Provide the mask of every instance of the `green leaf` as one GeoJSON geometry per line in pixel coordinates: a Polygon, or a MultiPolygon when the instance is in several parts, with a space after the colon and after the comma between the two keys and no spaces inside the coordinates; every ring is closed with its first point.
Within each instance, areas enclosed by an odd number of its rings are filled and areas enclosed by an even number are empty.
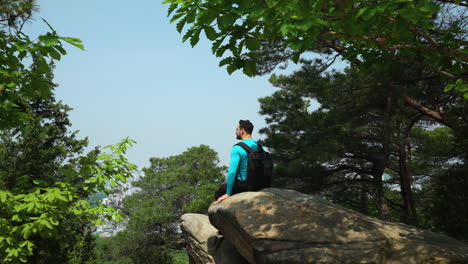
{"type": "Polygon", "coordinates": [[[284,24],[282,25],[281,26],[280,31],[283,36],[287,36],[290,32],[294,31],[294,25],[290,24],[284,24]]]}
{"type": "Polygon", "coordinates": [[[195,10],[191,10],[191,11],[187,13],[186,17],[187,23],[193,23],[195,21],[196,17],[196,12],[195,10]]]}
{"type": "Polygon", "coordinates": [[[378,8],[372,7],[374,8],[368,9],[366,11],[362,16],[363,20],[366,21],[370,20],[376,13],[377,9],[378,8]]]}
{"type": "Polygon", "coordinates": [[[47,33],[47,34],[39,36],[39,40],[45,44],[45,46],[51,46],[55,45],[59,43],[59,39],[58,37],[51,34],[52,33],[47,33]]]}
{"type": "Polygon", "coordinates": [[[13,215],[13,217],[11,219],[14,221],[21,221],[21,219],[19,215],[17,214],[13,215]]]}
{"type": "Polygon", "coordinates": [[[235,14],[231,13],[230,13],[223,16],[219,19],[221,24],[219,26],[222,28],[226,28],[234,24],[237,19],[237,16],[235,14]]]}
{"type": "Polygon", "coordinates": [[[209,25],[214,21],[217,16],[217,13],[209,9],[207,10],[200,11],[200,12],[197,16],[197,24],[202,25],[209,25]]]}
{"type": "Polygon", "coordinates": [[[445,86],[444,91],[445,92],[447,92],[451,90],[455,87],[455,84],[449,84],[445,86]]]}
{"type": "Polygon", "coordinates": [[[419,14],[416,13],[412,10],[408,9],[404,9],[400,11],[400,15],[406,20],[413,22],[417,21],[419,14]]]}
{"type": "Polygon", "coordinates": [[[63,40],[68,43],[84,51],[85,50],[83,45],[81,44],[82,42],[81,40],[77,38],[67,37],[59,37],[59,39],[63,40]]]}
{"type": "Polygon", "coordinates": [[[260,40],[252,38],[247,38],[245,43],[246,43],[247,48],[252,51],[254,51],[260,49],[261,44],[260,40]]]}
{"type": "Polygon", "coordinates": [[[1,191],[0,189],[0,202],[5,203],[6,203],[8,196],[10,196],[8,192],[4,191],[1,191]]]}
{"type": "Polygon", "coordinates": [[[227,70],[229,75],[230,75],[235,71],[238,69],[234,63],[232,63],[228,65],[227,70]]]}
{"type": "Polygon", "coordinates": [[[193,48],[199,41],[200,34],[201,32],[201,28],[198,28],[191,37],[190,39],[190,43],[193,48]]]}
{"type": "Polygon", "coordinates": [[[245,65],[243,69],[244,74],[251,77],[255,76],[257,74],[256,65],[255,63],[249,60],[245,60],[245,65]]]}
{"type": "MultiPolygon", "coordinates": [[[[212,47],[211,49],[213,54],[216,54],[219,47],[221,45],[225,38],[225,36],[222,37],[214,42],[213,41],[212,47]]],[[[219,57],[218,55],[217,57],[219,57]]]]}
{"type": "Polygon", "coordinates": [[[58,45],[56,45],[52,47],[54,48],[63,55],[66,55],[67,53],[65,49],[58,45]]]}
{"type": "Polygon", "coordinates": [[[104,160],[111,159],[113,156],[112,155],[107,153],[104,153],[100,155],[96,158],[99,160],[104,160]]]}
{"type": "Polygon", "coordinates": [[[300,40],[293,40],[289,45],[291,49],[296,50],[301,50],[304,44],[304,42],[300,40]]]}
{"type": "Polygon", "coordinates": [[[24,239],[28,239],[30,237],[31,233],[31,225],[29,224],[27,224],[23,229],[21,233],[22,233],[24,239]]]}
{"type": "Polygon", "coordinates": [[[300,58],[301,53],[300,52],[296,52],[292,57],[292,59],[294,63],[298,63],[298,62],[300,58]]]}
{"type": "Polygon", "coordinates": [[[266,3],[269,8],[273,8],[278,4],[278,0],[265,0],[266,3]]]}
{"type": "Polygon", "coordinates": [[[48,228],[51,229],[53,229],[53,227],[48,220],[44,219],[40,221],[40,222],[48,228]]]}
{"type": "Polygon", "coordinates": [[[223,59],[219,62],[219,67],[221,67],[225,65],[230,64],[233,60],[233,58],[231,57],[227,57],[223,59]]]}
{"type": "Polygon", "coordinates": [[[194,33],[196,29],[197,28],[193,27],[189,29],[182,38],[182,42],[184,42],[191,37],[194,33]]]}
{"type": "Polygon", "coordinates": [[[224,45],[222,46],[216,50],[216,54],[214,54],[218,57],[221,57],[224,53],[226,50],[230,48],[230,45],[224,45]]]}
{"type": "Polygon", "coordinates": [[[41,18],[43,22],[45,22],[50,29],[54,32],[56,32],[54,28],[43,18],[41,18]]]}
{"type": "Polygon", "coordinates": [[[181,33],[185,24],[186,24],[186,18],[183,18],[185,19],[181,19],[176,25],[176,28],[179,33],[181,33]]]}
{"type": "Polygon", "coordinates": [[[117,213],[115,216],[115,217],[114,221],[119,222],[125,220],[123,216],[122,215],[117,213]]]}
{"type": "Polygon", "coordinates": [[[356,13],[356,18],[358,18],[366,12],[369,7],[367,6],[360,8],[357,14],[356,13]]]}
{"type": "Polygon", "coordinates": [[[205,34],[208,39],[212,41],[216,39],[217,38],[217,34],[215,29],[214,28],[210,26],[205,26],[207,27],[204,27],[205,34]]]}
{"type": "Polygon", "coordinates": [[[173,11],[177,9],[178,5],[178,4],[171,3],[168,9],[167,16],[168,17],[170,16],[173,11]]]}
{"type": "Polygon", "coordinates": [[[272,11],[268,12],[263,16],[263,19],[265,23],[270,25],[275,24],[277,17],[277,13],[275,12],[270,12],[272,11]]]}
{"type": "MultiPolygon", "coordinates": [[[[180,12],[182,13],[177,13],[171,18],[170,23],[172,23],[179,19],[181,17],[185,15],[185,13],[184,13],[180,12]]],[[[187,19],[186,17],[185,20],[187,19]]]]}
{"type": "Polygon", "coordinates": [[[440,8],[438,4],[428,1],[430,2],[425,2],[424,5],[419,8],[420,11],[423,12],[433,13],[439,11],[440,8]]]}
{"type": "Polygon", "coordinates": [[[29,43],[27,42],[15,42],[14,45],[16,47],[18,51],[22,52],[22,51],[26,50],[29,45],[29,43]]]}
{"type": "Polygon", "coordinates": [[[55,50],[56,49],[51,48],[47,51],[49,51],[49,55],[55,60],[60,60],[61,58],[61,57],[60,53],[55,50]]]}

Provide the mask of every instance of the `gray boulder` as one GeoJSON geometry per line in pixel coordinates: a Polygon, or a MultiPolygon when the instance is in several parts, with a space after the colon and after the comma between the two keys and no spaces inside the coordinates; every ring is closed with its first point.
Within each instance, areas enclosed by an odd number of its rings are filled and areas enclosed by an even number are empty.
{"type": "Polygon", "coordinates": [[[230,242],[224,239],[222,235],[219,234],[217,229],[212,226],[209,221],[208,216],[199,214],[184,214],[181,218],[181,227],[186,244],[190,257],[190,262],[196,264],[210,264],[214,263],[219,264],[247,264],[247,261],[241,256],[230,242]]]}
{"type": "Polygon", "coordinates": [[[249,263],[270,264],[285,263],[289,264],[298,263],[354,263],[404,264],[421,263],[468,263],[468,246],[451,238],[402,224],[382,221],[333,204],[317,197],[307,195],[293,191],[270,188],[257,192],[248,192],[235,195],[218,204],[214,202],[209,209],[209,218],[211,223],[236,247],[238,251],[249,263]]]}

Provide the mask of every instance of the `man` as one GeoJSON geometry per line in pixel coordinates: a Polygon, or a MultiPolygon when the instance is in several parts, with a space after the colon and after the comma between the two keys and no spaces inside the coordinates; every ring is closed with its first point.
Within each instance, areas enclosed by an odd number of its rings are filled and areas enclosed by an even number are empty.
{"type": "MultiPolygon", "coordinates": [[[[236,145],[231,149],[230,164],[227,175],[227,183],[222,185],[215,194],[215,199],[218,203],[230,197],[231,195],[247,191],[246,183],[245,183],[247,172],[247,164],[248,160],[247,153],[241,146],[236,145]]],[[[238,125],[236,129],[236,139],[240,140],[254,150],[258,148],[257,142],[253,140],[251,135],[254,127],[252,123],[248,120],[240,120],[238,125]]]]}

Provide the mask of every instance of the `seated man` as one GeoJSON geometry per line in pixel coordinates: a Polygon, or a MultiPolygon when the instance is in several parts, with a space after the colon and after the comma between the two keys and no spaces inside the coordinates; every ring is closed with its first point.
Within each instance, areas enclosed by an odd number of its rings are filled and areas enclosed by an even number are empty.
{"type": "MultiPolygon", "coordinates": [[[[219,202],[230,197],[231,195],[247,191],[246,181],[248,156],[246,149],[245,151],[240,145],[236,145],[231,149],[230,164],[227,175],[227,183],[222,185],[215,193],[215,200],[219,202]]],[[[253,140],[251,135],[254,127],[252,123],[248,120],[240,120],[238,125],[236,129],[236,139],[240,140],[252,149],[255,150],[258,148],[257,142],[253,140]]]]}

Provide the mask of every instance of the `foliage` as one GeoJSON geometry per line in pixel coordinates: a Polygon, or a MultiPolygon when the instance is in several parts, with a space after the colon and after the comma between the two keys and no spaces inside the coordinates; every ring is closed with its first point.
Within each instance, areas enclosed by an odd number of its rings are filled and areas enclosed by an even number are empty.
{"type": "Polygon", "coordinates": [[[336,202],[352,205],[356,209],[367,213],[369,206],[378,207],[380,217],[385,213],[378,202],[383,199],[383,184],[381,180],[388,157],[385,153],[384,139],[389,132],[385,90],[378,95],[374,92],[376,80],[359,72],[355,69],[349,69],[344,72],[321,73],[322,62],[303,61],[303,68],[289,76],[272,76],[269,81],[280,89],[270,96],[259,99],[261,106],[260,113],[264,115],[268,126],[260,131],[267,136],[265,143],[272,151],[277,161],[276,171],[286,180],[295,179],[302,192],[321,192],[336,202]],[[309,107],[312,100],[316,100],[322,105],[315,111],[311,111],[309,107]],[[350,97],[337,97],[336,94],[348,94],[350,97]],[[369,202],[368,197],[373,198],[369,202]]]}
{"type": "Polygon", "coordinates": [[[468,206],[466,202],[468,198],[468,181],[466,176],[468,175],[468,169],[466,164],[457,164],[432,176],[430,180],[425,183],[422,194],[421,213],[424,217],[423,226],[438,231],[442,231],[449,235],[466,242],[468,241],[468,218],[464,217],[468,214],[468,206]]]}
{"type": "MultiPolygon", "coordinates": [[[[327,0],[313,1],[234,1],[186,1],[168,0],[164,3],[170,3],[169,13],[172,17],[171,22],[178,21],[177,30],[181,32],[185,24],[190,26],[183,38],[184,41],[189,39],[192,46],[197,44],[200,35],[203,30],[208,39],[213,41],[213,53],[221,57],[227,49],[233,56],[226,57],[222,64],[227,64],[230,72],[236,69],[244,69],[247,75],[255,75],[255,65],[251,65],[248,59],[254,51],[259,49],[263,40],[270,42],[278,38],[284,39],[284,46],[296,51],[294,57],[297,62],[299,55],[316,47],[317,43],[335,42],[334,46],[329,46],[337,50],[341,49],[339,53],[349,60],[361,59],[365,62],[374,61],[380,57],[402,53],[419,53],[432,62],[436,62],[435,67],[441,66],[447,71],[454,73],[462,70],[467,59],[463,36],[463,25],[457,20],[445,27],[435,28],[433,22],[434,16],[444,11],[442,5],[445,1],[405,1],[395,0],[382,2],[373,0],[363,1],[331,1],[327,0]],[[452,68],[443,62],[446,57],[456,61],[452,68]],[[441,50],[440,45],[446,48],[441,50]]],[[[452,5],[459,9],[465,9],[464,1],[451,1],[452,5]]]]}
{"type": "MultiPolygon", "coordinates": [[[[23,99],[25,110],[30,118],[14,129],[4,129],[0,131],[0,189],[9,191],[15,194],[28,194],[31,189],[37,187],[45,188],[55,186],[57,180],[69,184],[80,184],[81,179],[70,177],[66,174],[67,170],[76,169],[80,166],[90,165],[88,161],[96,157],[96,151],[92,152],[86,159],[78,159],[74,156],[81,153],[87,144],[87,140],[77,140],[74,133],[70,134],[67,128],[70,124],[68,114],[69,107],[60,103],[56,103],[52,95],[49,99],[34,98],[27,101],[23,99]],[[67,166],[63,164],[68,160],[67,166]]],[[[81,220],[67,216],[67,223],[62,225],[54,238],[42,238],[39,244],[37,239],[30,239],[35,242],[34,259],[30,257],[28,261],[33,263],[44,262],[64,262],[72,248],[70,247],[80,245],[85,250],[87,244],[88,236],[83,233],[84,228],[81,220]]],[[[52,200],[48,203],[42,204],[47,197],[33,197],[27,198],[36,203],[40,210],[31,213],[34,218],[41,210],[45,218],[57,202],[52,200]]],[[[60,197],[61,189],[42,189],[43,192],[56,191],[60,197]]],[[[16,226],[23,221],[28,223],[29,219],[18,219],[16,226]]],[[[30,236],[26,234],[24,240],[30,236]]],[[[37,195],[41,192],[39,188],[37,195]]]]}
{"type": "Polygon", "coordinates": [[[92,207],[83,199],[94,191],[107,192],[106,181],[113,185],[125,181],[135,166],[129,163],[124,156],[127,147],[135,143],[129,139],[108,147],[112,152],[99,155],[100,150],[96,149],[85,156],[77,157],[87,144],[87,140],[76,140],[76,133],[71,134],[66,130],[70,124],[67,113],[70,109],[68,106],[55,102],[53,76],[54,61],[58,61],[65,53],[64,42],[84,50],[80,39],[60,36],[49,24],[50,31],[33,40],[22,32],[23,25],[30,19],[36,8],[34,0],[13,1],[7,0],[0,3],[0,172],[0,258],[3,263],[81,263],[89,259],[90,232],[93,224],[99,224],[101,215],[110,219],[118,220],[122,218],[115,209],[103,205],[92,207]]]}
{"type": "Polygon", "coordinates": [[[97,258],[92,263],[100,264],[104,263],[109,264],[132,264],[173,263],[173,255],[170,249],[164,246],[155,244],[145,244],[141,243],[142,239],[141,234],[134,232],[130,233],[126,231],[121,231],[116,236],[105,238],[98,238],[94,251],[97,258]]]}
{"type": "MultiPolygon", "coordinates": [[[[279,89],[270,96],[259,99],[261,106],[260,113],[264,115],[268,126],[260,131],[267,136],[264,142],[271,150],[276,160],[276,186],[286,186],[305,192],[320,192],[334,201],[368,214],[413,224],[429,221],[424,216],[417,218],[417,211],[423,207],[416,208],[418,202],[424,199],[416,186],[452,167],[454,159],[463,162],[466,149],[458,143],[467,141],[447,127],[434,127],[434,121],[426,118],[418,112],[401,104],[398,98],[398,94],[386,89],[382,80],[386,78],[398,78],[390,75],[398,73],[403,80],[408,74],[416,77],[424,73],[424,69],[407,65],[404,71],[388,72],[388,68],[377,68],[370,72],[364,72],[354,67],[347,69],[343,72],[323,72],[323,61],[302,61],[303,68],[290,75],[272,76],[269,81],[279,89]],[[311,100],[317,100],[321,106],[313,112],[310,107],[311,100]],[[336,96],[344,93],[348,96],[336,96]]],[[[445,84],[444,80],[430,79],[407,84],[407,89],[411,89],[411,85],[417,86],[421,92],[412,91],[412,96],[434,107],[445,101],[448,109],[466,109],[464,101],[459,99],[450,101],[441,89],[445,84]]]]}
{"type": "MultiPolygon", "coordinates": [[[[81,231],[85,233],[90,231],[91,224],[97,224],[101,222],[99,215],[103,215],[107,218],[119,221],[122,217],[115,209],[102,205],[92,208],[90,204],[84,200],[80,194],[89,193],[95,190],[107,192],[106,185],[107,181],[124,182],[126,178],[131,176],[131,172],[135,169],[134,165],[129,163],[123,155],[129,145],[134,144],[132,140],[126,139],[117,144],[109,146],[112,152],[97,156],[94,163],[83,166],[75,174],[83,179],[78,186],[59,179],[53,184],[39,178],[28,177],[22,181],[18,182],[11,190],[0,190],[0,228],[2,236],[0,238],[0,256],[4,263],[17,263],[21,262],[36,263],[47,263],[42,259],[35,259],[41,255],[37,250],[45,246],[43,242],[64,243],[63,247],[70,246],[69,261],[73,262],[73,255],[78,256],[85,252],[74,252],[72,248],[80,250],[79,245],[68,245],[66,240],[57,241],[65,236],[67,232],[72,232],[71,228],[84,225],[86,229],[81,231]]],[[[80,261],[79,257],[74,261],[80,261]]]]}
{"type": "Polygon", "coordinates": [[[468,242],[468,232],[466,218],[461,216],[468,214],[468,208],[466,202],[468,195],[468,185],[467,178],[468,172],[466,147],[460,144],[460,140],[451,130],[444,127],[440,127],[427,131],[417,131],[417,136],[423,139],[421,146],[416,151],[412,165],[414,171],[419,175],[421,186],[421,190],[418,194],[420,202],[421,225],[425,227],[434,230],[443,232],[449,235],[468,242]]]}
{"type": "Polygon", "coordinates": [[[51,83],[49,76],[53,69],[53,65],[47,61],[58,61],[66,52],[64,48],[64,43],[68,43],[81,49],[84,49],[80,39],[68,37],[62,37],[49,25],[51,32],[41,35],[35,40],[31,40],[30,37],[21,32],[23,25],[31,18],[34,7],[34,1],[22,0],[24,1],[3,1],[0,5],[0,15],[7,24],[0,24],[0,128],[14,127],[31,118],[25,110],[29,99],[37,98],[48,99],[53,93],[54,87],[51,83]]]}
{"type": "Polygon", "coordinates": [[[180,250],[174,250],[172,253],[174,261],[174,264],[188,264],[189,262],[189,256],[187,252],[188,251],[180,250]]]}
{"type": "Polygon", "coordinates": [[[108,256],[108,260],[121,261],[130,260],[134,263],[172,263],[176,261],[169,248],[176,249],[184,248],[179,229],[180,216],[185,213],[205,213],[213,200],[215,191],[223,181],[223,172],[226,168],[219,165],[219,160],[216,152],[205,145],[191,147],[181,154],[164,158],[150,158],[151,164],[149,168],[144,168],[145,176],[132,184],[142,190],[125,198],[122,210],[128,218],[128,223],[125,230],[112,237],[110,242],[114,247],[113,251],[118,252],[112,256],[108,256]]]}
{"type": "MultiPolygon", "coordinates": [[[[115,237],[97,237],[95,241],[96,241],[93,247],[96,254],[96,259],[89,264],[124,264],[145,263],[143,262],[133,262],[129,257],[125,257],[115,258],[120,254],[118,250],[122,247],[119,245],[124,237],[120,235],[118,235],[120,239],[116,239],[115,237]]],[[[170,256],[172,258],[167,262],[177,264],[189,264],[188,253],[183,250],[167,250],[163,253],[167,253],[166,257],[170,256]]],[[[148,259],[147,263],[155,263],[155,261],[161,259],[160,255],[153,258],[148,259]]],[[[161,252],[161,248],[156,248],[153,253],[161,252]]]]}
{"type": "MultiPolygon", "coordinates": [[[[361,195],[348,194],[355,200],[360,196],[366,202],[368,183],[374,188],[378,210],[382,214],[387,206],[402,207],[402,221],[414,222],[416,217],[415,201],[412,193],[411,148],[422,148],[424,139],[413,137],[412,128],[435,123],[451,128],[462,149],[466,150],[468,125],[466,114],[468,91],[466,80],[467,57],[466,42],[467,27],[466,20],[467,4],[463,1],[424,0],[418,1],[355,1],[351,0],[287,1],[213,1],[167,0],[171,22],[177,21],[177,30],[182,33],[184,26],[189,25],[183,36],[183,41],[190,40],[192,47],[198,43],[202,30],[211,42],[213,54],[222,58],[220,66],[226,65],[229,73],[241,68],[248,77],[269,72],[277,65],[290,60],[298,62],[302,54],[310,52],[326,57],[329,61],[321,65],[286,78],[271,77],[272,82],[283,89],[272,96],[262,99],[262,112],[267,115],[268,128],[264,130],[271,144],[275,144],[275,155],[287,162],[276,167],[284,175],[301,175],[318,187],[327,184],[323,179],[309,176],[312,170],[344,182],[360,180],[361,195]],[[387,205],[382,178],[386,169],[393,173],[401,188],[402,204],[391,202],[387,205]],[[333,64],[338,56],[353,65],[354,73],[347,72],[345,78],[339,74],[316,77],[333,64]],[[315,113],[308,113],[309,101],[316,98],[323,106],[315,113]],[[322,168],[317,164],[320,160],[332,168],[322,168]],[[356,175],[351,181],[349,172],[356,175]],[[352,78],[353,74],[362,80],[352,78]]],[[[346,196],[343,189],[341,195],[346,196]]]]}
{"type": "MultiPolygon", "coordinates": [[[[280,1],[276,0],[261,1],[231,0],[200,1],[190,0],[165,0],[170,4],[168,14],[180,33],[186,24],[189,28],[184,32],[183,41],[189,40],[192,46],[197,44],[203,31],[212,44],[212,54],[222,58],[219,65],[226,66],[229,73],[241,68],[248,77],[274,70],[274,65],[291,60],[297,63],[302,54],[311,52],[329,58],[329,66],[339,57],[365,71],[372,71],[377,68],[386,68],[387,73],[404,70],[403,65],[415,64],[425,69],[425,74],[414,78],[410,76],[402,82],[401,78],[390,78],[399,74],[388,74],[388,78],[384,80],[384,88],[400,95],[399,100],[437,122],[463,132],[466,137],[467,123],[460,114],[456,119],[445,117],[445,112],[438,108],[432,108],[423,100],[416,100],[412,95],[412,91],[422,92],[417,85],[407,90],[407,83],[431,78],[444,79],[447,84],[439,89],[448,96],[455,95],[462,99],[468,99],[467,72],[468,55],[466,41],[467,31],[466,16],[467,8],[466,1],[424,0],[417,1],[397,0],[382,1],[374,0],[359,1],[355,0],[280,1]]],[[[377,88],[373,92],[377,92],[381,89],[377,88]]]]}

